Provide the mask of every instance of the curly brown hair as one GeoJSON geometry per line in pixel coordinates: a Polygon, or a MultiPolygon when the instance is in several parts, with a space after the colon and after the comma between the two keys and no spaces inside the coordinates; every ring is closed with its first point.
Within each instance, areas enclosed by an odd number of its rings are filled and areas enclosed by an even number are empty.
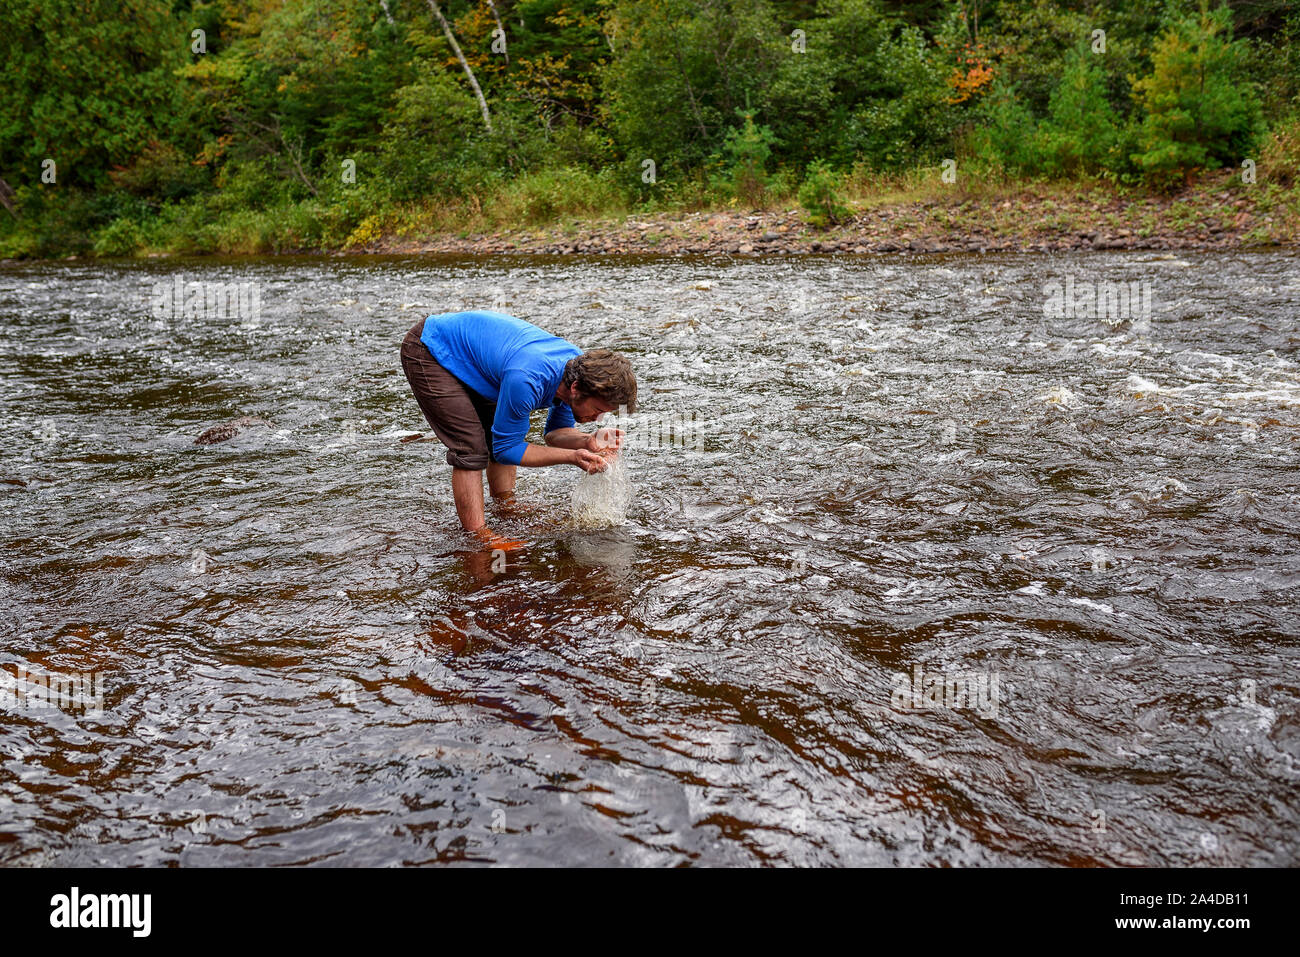
{"type": "Polygon", "coordinates": [[[597,398],[617,408],[625,406],[628,412],[636,412],[637,382],[630,361],[622,355],[607,349],[594,349],[568,361],[563,374],[562,383],[576,388],[579,393],[597,398]]]}

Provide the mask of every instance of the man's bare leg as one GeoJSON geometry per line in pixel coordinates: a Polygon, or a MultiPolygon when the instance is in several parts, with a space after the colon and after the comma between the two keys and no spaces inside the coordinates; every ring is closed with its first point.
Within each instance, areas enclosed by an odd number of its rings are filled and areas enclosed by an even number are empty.
{"type": "Polygon", "coordinates": [[[508,500],[513,499],[517,473],[517,466],[493,462],[487,466],[487,476],[489,488],[493,498],[508,500]]]}
{"type": "MultiPolygon", "coordinates": [[[[482,482],[482,471],[453,469],[453,495],[458,516],[463,527],[485,544],[495,549],[508,550],[523,547],[526,543],[522,541],[504,539],[487,527],[484,516],[484,502],[482,482]]],[[[494,463],[488,467],[490,479],[494,468],[501,468],[509,472],[510,485],[513,489],[514,467],[502,467],[494,463]]],[[[505,477],[498,473],[498,482],[505,477]]],[[[492,492],[496,496],[496,486],[492,492]]]]}
{"type": "Polygon", "coordinates": [[[485,526],[483,489],[482,484],[482,471],[453,468],[452,478],[453,496],[457,513],[463,528],[474,533],[485,526]]]}

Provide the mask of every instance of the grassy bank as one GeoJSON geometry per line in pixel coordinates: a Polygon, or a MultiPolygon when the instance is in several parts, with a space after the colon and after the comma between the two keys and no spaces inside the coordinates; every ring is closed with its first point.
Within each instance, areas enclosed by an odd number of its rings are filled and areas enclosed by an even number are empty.
{"type": "Polygon", "coordinates": [[[836,178],[833,201],[838,213],[823,223],[778,176],[751,204],[713,194],[701,183],[666,189],[652,202],[632,202],[609,176],[577,170],[548,170],[503,185],[484,198],[408,203],[370,212],[363,206],[333,205],[315,199],[262,209],[215,209],[211,199],[168,206],[152,217],[121,218],[82,238],[43,224],[12,224],[0,239],[0,256],[17,259],[48,254],[52,231],[69,255],[101,257],[325,252],[598,253],[715,252],[748,255],[786,250],[868,252],[1016,249],[1233,247],[1295,243],[1300,233],[1300,178],[1282,144],[1276,144],[1251,184],[1237,170],[1209,171],[1173,194],[1099,180],[1065,181],[956,173],[955,182],[945,183],[941,167],[885,176],[860,170],[836,178]]]}
{"type": "Polygon", "coordinates": [[[1209,172],[1175,194],[1153,193],[1103,182],[1073,183],[1004,179],[943,184],[938,169],[891,177],[865,176],[846,182],[839,222],[813,225],[809,210],[788,196],[774,195],[757,208],[699,201],[665,209],[604,210],[595,216],[581,213],[522,226],[485,211],[434,209],[421,225],[381,233],[360,249],[377,252],[540,253],[718,253],[757,255],[767,252],[839,251],[868,253],[1127,248],[1224,248],[1295,243],[1300,233],[1300,188],[1293,182],[1244,184],[1236,171],[1209,172]]]}

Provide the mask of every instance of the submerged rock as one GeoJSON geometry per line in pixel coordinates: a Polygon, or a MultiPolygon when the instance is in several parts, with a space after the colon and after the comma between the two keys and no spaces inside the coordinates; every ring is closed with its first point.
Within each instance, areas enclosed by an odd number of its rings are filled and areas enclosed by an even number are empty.
{"type": "Polygon", "coordinates": [[[225,423],[214,426],[201,433],[194,441],[194,445],[209,445],[224,442],[255,426],[273,426],[270,421],[257,417],[243,416],[225,423]]]}

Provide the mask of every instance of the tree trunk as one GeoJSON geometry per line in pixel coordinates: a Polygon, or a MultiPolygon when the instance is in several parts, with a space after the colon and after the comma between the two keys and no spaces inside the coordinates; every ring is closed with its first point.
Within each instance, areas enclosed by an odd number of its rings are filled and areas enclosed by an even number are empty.
{"type": "Polygon", "coordinates": [[[503,53],[507,67],[509,64],[509,60],[506,37],[503,25],[493,0],[487,0],[488,5],[499,29],[501,34],[503,53]]]}
{"type": "Polygon", "coordinates": [[[13,203],[14,191],[4,179],[0,177],[0,202],[15,220],[19,219],[16,209],[13,203]]]}
{"type": "Polygon", "coordinates": [[[492,128],[488,106],[476,78],[451,30],[450,26],[436,0],[428,0],[428,4],[442,27],[445,37],[460,63],[466,75],[479,104],[488,134],[492,133],[492,128]]]}

